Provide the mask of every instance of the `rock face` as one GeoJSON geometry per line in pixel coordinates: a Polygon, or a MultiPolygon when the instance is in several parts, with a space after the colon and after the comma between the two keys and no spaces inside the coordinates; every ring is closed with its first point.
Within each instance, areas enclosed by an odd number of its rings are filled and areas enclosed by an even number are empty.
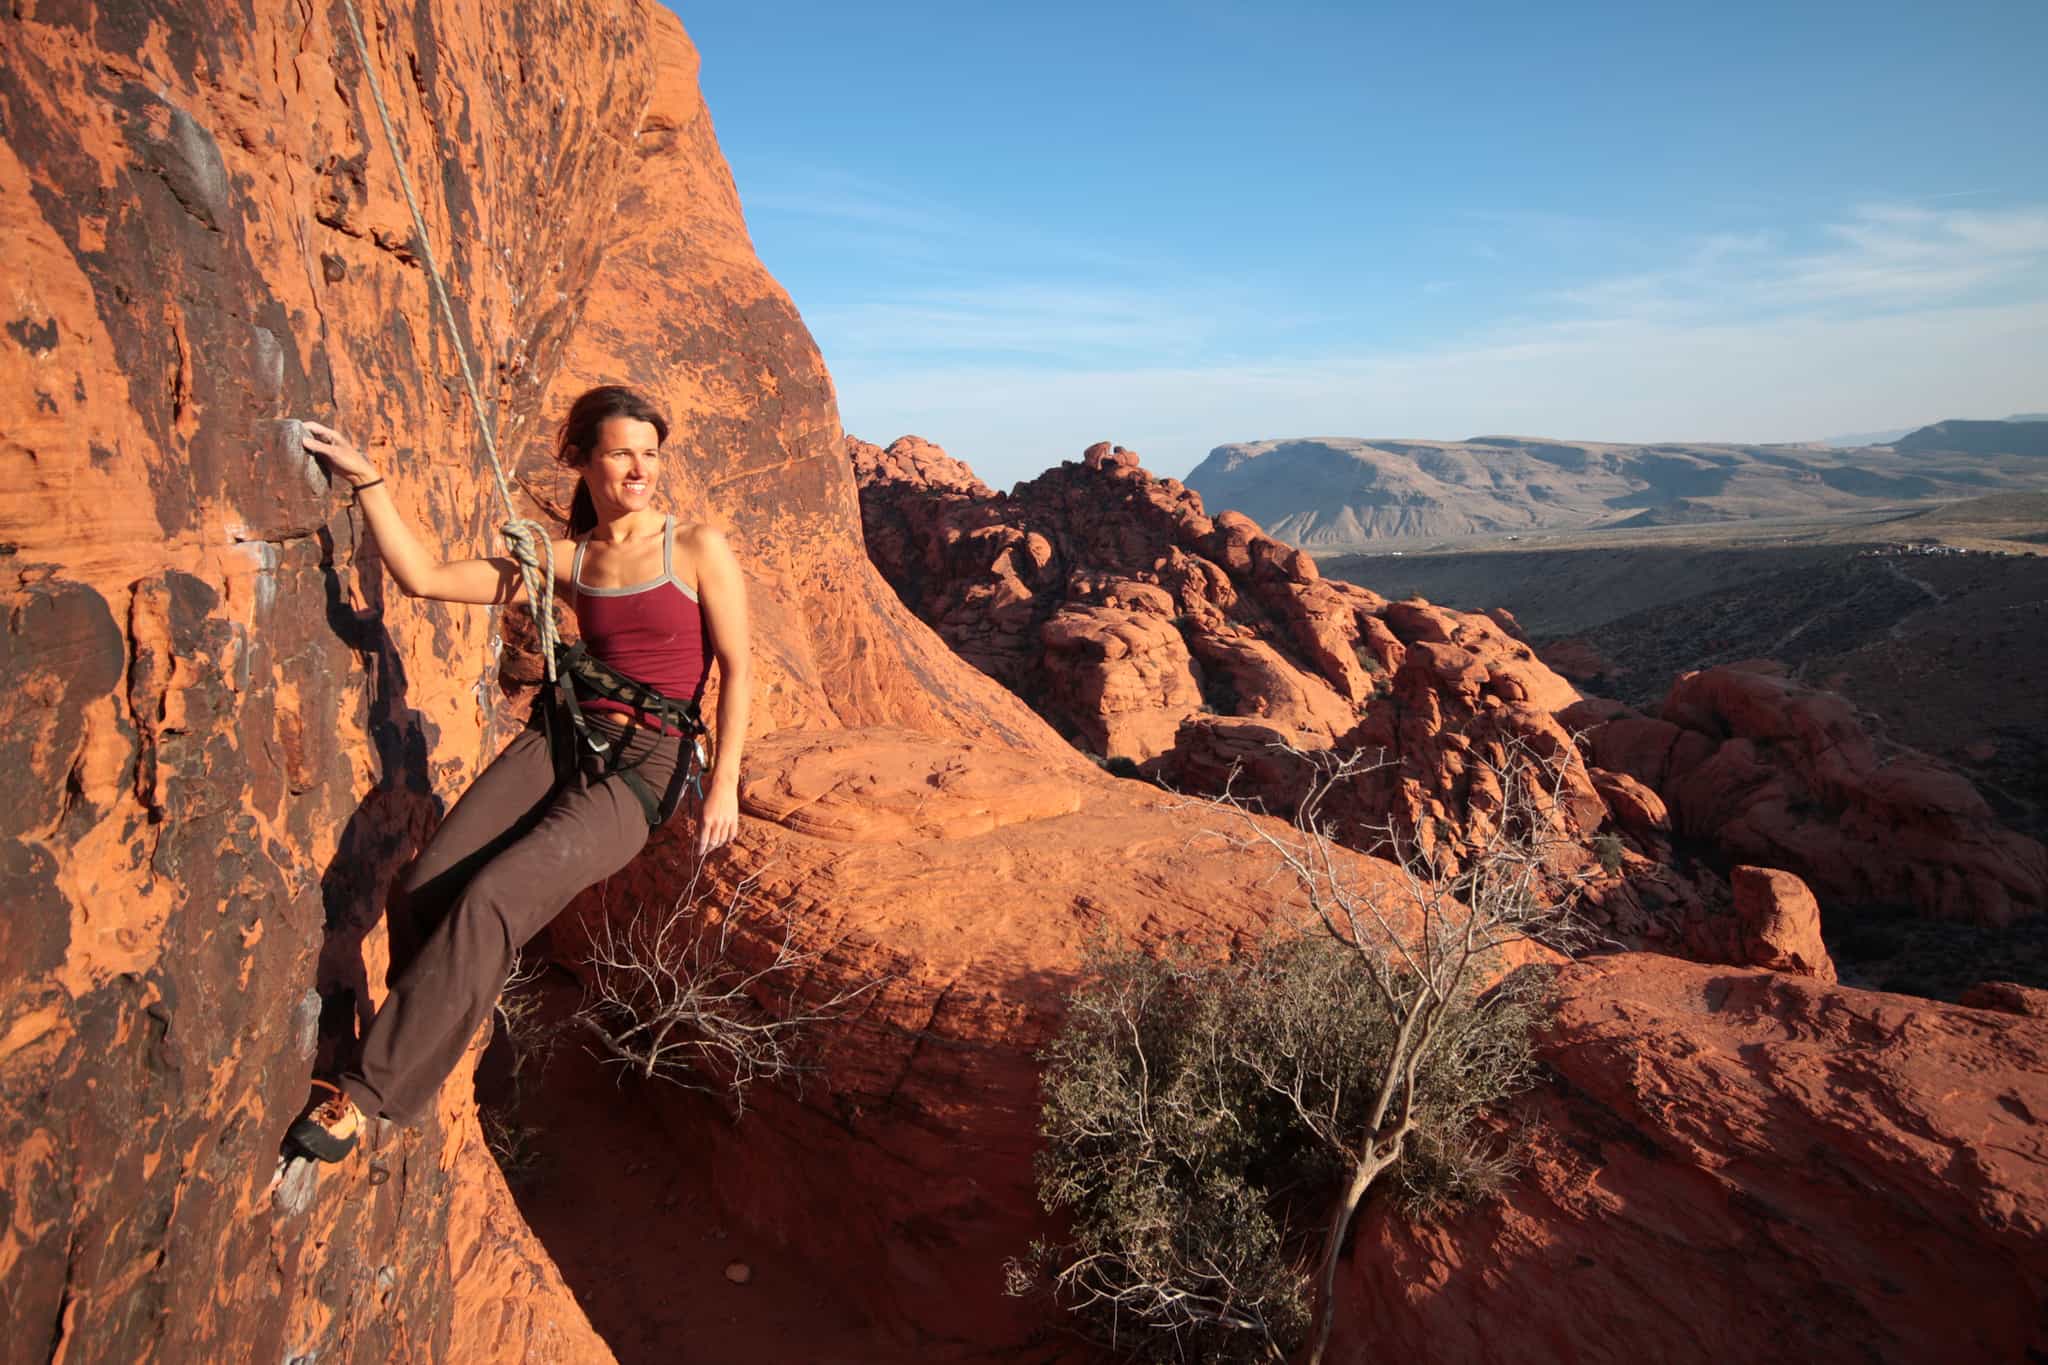
{"type": "MultiPolygon", "coordinates": [[[[377,1137],[368,1158],[323,1174],[298,1166],[272,1189],[278,1148],[322,1048],[353,1027],[383,982],[381,892],[498,735],[476,696],[490,676],[492,614],[394,600],[345,507],[277,425],[286,416],[325,415],[372,442],[415,520],[451,546],[480,543],[486,502],[467,408],[444,384],[455,360],[432,315],[410,223],[339,8],[73,4],[20,6],[0,28],[0,239],[8,265],[0,430],[0,702],[11,786],[0,843],[7,914],[0,932],[0,1260],[11,1360],[507,1358],[609,1360],[511,1205],[459,1084],[423,1131],[377,1137]]],[[[535,378],[561,349],[603,244],[583,226],[630,182],[634,136],[657,79],[641,8],[572,0],[538,15],[441,4],[366,6],[373,58],[410,147],[435,239],[506,430],[516,436],[540,415],[535,378]]]]}
{"type": "Polygon", "coordinates": [[[1383,755],[1386,765],[1347,781],[1331,808],[1360,829],[1390,820],[1436,854],[1452,857],[1486,837],[1502,796],[1487,764],[1501,765],[1514,745],[1565,765],[1568,836],[1590,836],[1608,813],[1552,713],[1578,699],[1503,622],[1414,602],[1391,603],[1363,588],[1321,579],[1312,560],[1233,512],[1211,519],[1189,489],[1145,473],[1134,452],[1103,444],[1003,496],[989,491],[959,462],[908,436],[885,449],[850,439],[870,556],[900,595],[966,659],[1016,692],[1077,744],[1106,759],[1126,759],[1181,790],[1216,793],[1226,786],[1284,812],[1300,799],[1311,770],[1281,746],[1383,755]]]}
{"type": "Polygon", "coordinates": [[[1911,904],[1925,915],[1999,925],[2048,907],[2048,849],[2004,827],[1967,779],[1933,760],[1907,751],[1883,753],[1844,698],[1795,684],[1768,662],[1707,669],[1680,677],[1656,719],[1625,714],[1593,723],[1587,733],[1591,761],[1600,768],[1628,775],[1661,795],[1676,832],[1714,842],[1730,859],[1787,869],[1805,880],[1824,899],[1847,906],[1911,904]]]}
{"type": "Polygon", "coordinates": [[[1376,1215],[1361,1226],[1347,1270],[1336,1360],[1419,1358],[1471,1361],[1826,1359],[1993,1361],[2031,1359],[2048,1349],[2048,1135],[2048,1022],[1837,987],[1795,976],[1704,967],[1647,955],[1623,955],[1567,968],[1560,981],[1561,1008],[1540,1049],[1551,1076],[1508,1120],[1530,1142],[1525,1168],[1502,1203],[1415,1225],[1376,1215]]]}
{"type": "Polygon", "coordinates": [[[1731,878],[1742,955],[1753,965],[1832,982],[1837,979],[1834,964],[1822,938],[1820,908],[1809,888],[1797,877],[1779,870],[1739,866],[1733,868],[1731,878]]]}

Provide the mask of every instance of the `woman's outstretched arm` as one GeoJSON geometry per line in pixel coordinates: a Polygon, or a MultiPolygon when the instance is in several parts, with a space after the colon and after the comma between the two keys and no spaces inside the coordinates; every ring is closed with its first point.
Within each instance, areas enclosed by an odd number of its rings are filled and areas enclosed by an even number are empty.
{"type": "MultiPolygon", "coordinates": [[[[377,543],[382,560],[400,589],[410,596],[471,604],[509,603],[524,600],[524,586],[517,562],[509,556],[498,556],[451,561],[442,560],[420,542],[393,500],[390,487],[365,455],[337,431],[320,423],[305,421],[305,446],[352,484],[361,487],[355,498],[377,543]]],[[[573,555],[573,541],[554,541],[550,568],[558,580],[566,577],[567,555],[573,555]]]]}
{"type": "Polygon", "coordinates": [[[729,842],[737,834],[738,816],[737,786],[750,706],[750,647],[745,584],[737,561],[722,532],[701,525],[688,532],[697,569],[697,586],[719,672],[715,757],[707,786],[697,844],[699,857],[729,842]]]}

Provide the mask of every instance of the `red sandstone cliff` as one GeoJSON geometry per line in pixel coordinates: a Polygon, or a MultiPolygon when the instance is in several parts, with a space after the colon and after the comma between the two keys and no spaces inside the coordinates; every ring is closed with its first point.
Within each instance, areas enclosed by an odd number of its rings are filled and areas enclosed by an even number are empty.
{"type": "MultiPolygon", "coordinates": [[[[413,516],[451,546],[480,545],[488,517],[469,414],[449,383],[454,358],[432,316],[410,226],[339,9],[69,3],[18,6],[0,26],[0,240],[7,265],[0,449],[0,683],[8,771],[0,955],[0,1132],[6,1358],[81,1361],[295,1359],[610,1358],[511,1205],[459,1083],[424,1132],[380,1138],[356,1169],[271,1183],[280,1140],[322,1047],[366,1008],[385,966],[378,900],[391,874],[498,738],[476,699],[491,677],[491,614],[397,600],[316,470],[281,447],[275,419],[320,413],[375,442],[413,516]]],[[[648,7],[573,0],[542,12],[367,5],[374,57],[423,180],[432,230],[507,430],[522,432],[539,414],[535,378],[571,332],[603,242],[586,225],[631,182],[635,135],[656,84],[648,7]]]]}

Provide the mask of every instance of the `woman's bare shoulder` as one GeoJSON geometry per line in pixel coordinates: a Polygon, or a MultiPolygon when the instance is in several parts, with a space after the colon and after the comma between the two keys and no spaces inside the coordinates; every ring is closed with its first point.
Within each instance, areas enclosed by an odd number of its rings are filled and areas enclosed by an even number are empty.
{"type": "Polygon", "coordinates": [[[674,534],[676,547],[694,553],[729,549],[729,544],[723,528],[712,522],[705,521],[677,525],[674,534]]]}

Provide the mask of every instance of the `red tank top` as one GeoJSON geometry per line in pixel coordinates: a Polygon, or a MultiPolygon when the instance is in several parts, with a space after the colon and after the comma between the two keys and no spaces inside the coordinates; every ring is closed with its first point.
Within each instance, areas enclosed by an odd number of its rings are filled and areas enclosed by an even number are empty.
{"type": "MultiPolygon", "coordinates": [[[[672,564],[673,518],[665,518],[662,533],[662,577],[639,584],[615,589],[587,587],[579,582],[587,539],[578,539],[572,567],[571,601],[585,645],[593,657],[675,701],[700,699],[710,665],[702,608],[695,594],[675,577],[672,564]]],[[[599,698],[582,702],[583,710],[632,715],[634,709],[623,703],[599,698]]]]}

